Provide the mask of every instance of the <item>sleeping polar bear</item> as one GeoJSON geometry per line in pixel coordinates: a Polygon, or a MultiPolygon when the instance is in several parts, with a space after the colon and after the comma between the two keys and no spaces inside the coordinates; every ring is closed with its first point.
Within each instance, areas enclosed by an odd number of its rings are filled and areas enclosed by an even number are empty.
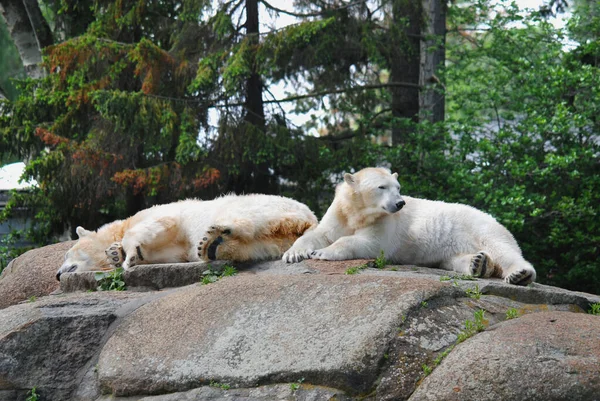
{"type": "Polygon", "coordinates": [[[188,200],[153,207],[141,211],[130,218],[109,223],[94,232],[77,227],[78,241],[65,255],[65,259],[56,276],[60,280],[61,273],[79,271],[110,270],[119,267],[128,268],[137,264],[163,263],[223,259],[235,261],[260,260],[278,258],[308,229],[318,224],[317,219],[307,206],[294,200],[279,196],[254,194],[241,196],[229,195],[208,201],[188,200]]]}
{"type": "Polygon", "coordinates": [[[482,277],[501,276],[507,283],[525,285],[535,280],[536,273],[532,265],[524,259],[516,241],[509,231],[489,215],[470,206],[401,196],[397,175],[381,168],[366,168],[352,175],[346,173],[343,183],[337,187],[334,200],[316,229],[308,231],[284,254],[282,259],[287,262],[296,262],[306,258],[337,260],[360,258],[376,258],[382,250],[386,259],[392,263],[407,264],[441,268],[482,277]]]}

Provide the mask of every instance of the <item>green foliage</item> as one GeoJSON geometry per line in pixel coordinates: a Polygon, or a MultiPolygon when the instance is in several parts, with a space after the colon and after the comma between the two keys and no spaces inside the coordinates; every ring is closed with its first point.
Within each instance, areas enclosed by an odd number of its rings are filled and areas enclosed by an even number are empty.
{"type": "Polygon", "coordinates": [[[293,383],[290,383],[290,388],[292,392],[294,392],[298,390],[301,386],[305,379],[304,378],[300,378],[297,382],[293,383]]]}
{"type": "MultiPolygon", "coordinates": [[[[473,281],[477,281],[477,279],[471,275],[465,274],[455,274],[451,276],[445,275],[440,277],[440,281],[444,282],[445,281],[452,281],[453,286],[458,287],[458,280],[473,281]]],[[[476,285],[474,289],[467,289],[466,291],[468,296],[475,295],[479,299],[480,294],[478,285],[476,285]]]]}
{"type": "Polygon", "coordinates": [[[18,91],[11,79],[23,79],[25,75],[25,71],[21,62],[19,53],[11,40],[10,35],[7,29],[6,24],[3,18],[0,18],[0,71],[3,71],[0,75],[0,92],[8,98],[12,100],[16,99],[18,95],[18,91]]]}
{"type": "Polygon", "coordinates": [[[27,396],[26,401],[38,401],[39,399],[39,395],[35,386],[27,393],[27,396]]]}
{"type": "Polygon", "coordinates": [[[486,322],[484,319],[484,310],[480,309],[474,313],[474,320],[466,320],[464,330],[458,334],[457,342],[460,343],[471,337],[476,334],[484,330],[485,330],[486,322]]]}
{"type": "Polygon", "coordinates": [[[469,296],[471,298],[478,300],[479,300],[482,294],[477,283],[475,286],[471,288],[467,288],[465,291],[468,297],[469,296]]]}
{"type": "Polygon", "coordinates": [[[516,308],[509,308],[506,312],[506,320],[508,320],[513,319],[519,317],[520,313],[519,312],[516,308]]]}
{"type": "Polygon", "coordinates": [[[422,364],[422,369],[425,376],[427,376],[431,373],[433,369],[429,366],[426,364],[422,364]]]}
{"type": "Polygon", "coordinates": [[[377,269],[383,269],[387,264],[387,262],[384,255],[384,251],[382,249],[380,252],[380,256],[378,257],[374,260],[374,264],[377,269]]]}
{"type": "Polygon", "coordinates": [[[345,273],[347,275],[351,275],[356,274],[365,269],[368,268],[368,263],[367,265],[366,263],[361,265],[353,267],[347,269],[345,273]]]}
{"type": "Polygon", "coordinates": [[[590,304],[590,308],[587,312],[593,315],[600,316],[600,303],[592,303],[594,304],[590,304]]]}
{"type": "MultiPolygon", "coordinates": [[[[552,27],[542,16],[535,13],[525,20],[512,5],[506,5],[502,13],[486,19],[490,29],[470,36],[471,42],[461,42],[461,46],[450,46],[449,59],[454,60],[447,70],[449,119],[447,125],[454,128],[471,174],[461,174],[464,195],[455,199],[471,198],[470,203],[491,213],[513,233],[521,245],[525,256],[536,268],[540,282],[594,292],[600,288],[597,259],[600,230],[597,217],[600,196],[598,191],[600,167],[598,160],[600,143],[596,140],[600,127],[598,119],[598,86],[600,77],[597,64],[590,64],[562,45],[568,33],[552,27]]],[[[468,11],[454,9],[463,19],[468,11]]],[[[575,13],[573,24],[582,16],[575,13]]],[[[591,43],[599,43],[596,35],[591,43]]]]}
{"type": "Polygon", "coordinates": [[[215,268],[210,265],[208,269],[202,273],[202,277],[200,281],[201,285],[205,285],[213,283],[224,277],[228,277],[233,276],[237,274],[237,269],[230,265],[227,264],[219,268],[215,268]]]}
{"type": "Polygon", "coordinates": [[[437,367],[446,356],[454,349],[454,345],[452,345],[438,355],[434,360],[434,366],[436,366],[437,367]]]}
{"type": "Polygon", "coordinates": [[[209,384],[210,387],[220,388],[220,389],[224,390],[228,390],[232,387],[229,384],[216,382],[215,381],[211,381],[209,384]]]}
{"type": "MultiPolygon", "coordinates": [[[[15,247],[15,243],[21,238],[23,237],[23,232],[20,230],[13,230],[13,231],[3,236],[0,240],[0,274],[6,268],[10,261],[30,249],[32,247],[15,247]]],[[[10,208],[10,204],[6,206],[10,208]]],[[[0,214],[0,221],[2,218],[0,214]]]]}
{"type": "Polygon", "coordinates": [[[123,279],[124,268],[118,268],[111,271],[105,272],[95,272],[94,277],[97,283],[97,291],[122,291],[126,290],[126,284],[123,279]]]}

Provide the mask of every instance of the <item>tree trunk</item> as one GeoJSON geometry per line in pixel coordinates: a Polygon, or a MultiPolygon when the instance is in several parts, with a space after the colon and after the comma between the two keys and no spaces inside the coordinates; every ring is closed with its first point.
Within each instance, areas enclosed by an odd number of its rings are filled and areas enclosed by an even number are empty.
{"type": "MultiPolygon", "coordinates": [[[[401,43],[397,44],[391,59],[391,65],[390,82],[403,82],[419,84],[420,66],[420,36],[423,25],[422,9],[420,1],[408,0],[394,0],[392,7],[393,26],[392,31],[394,35],[401,37],[401,43]]],[[[419,88],[392,88],[392,98],[391,102],[392,114],[396,119],[403,119],[418,123],[419,115],[419,88]]],[[[399,145],[406,141],[413,129],[412,125],[396,122],[392,130],[392,142],[394,146],[399,145]]]]}
{"type": "MultiPolygon", "coordinates": [[[[251,135],[266,135],[266,128],[264,106],[262,95],[263,93],[263,84],[260,76],[257,71],[254,56],[254,52],[258,46],[259,42],[259,0],[246,0],[246,34],[253,50],[253,55],[250,61],[251,69],[251,73],[246,82],[245,101],[245,114],[244,119],[247,125],[245,131],[240,134],[251,135]]],[[[246,190],[262,193],[270,193],[274,191],[273,177],[269,172],[267,163],[257,163],[255,164],[247,165],[247,171],[242,171],[242,175],[251,174],[251,176],[244,178],[246,190]]]]}
{"type": "Polygon", "coordinates": [[[421,44],[421,60],[419,84],[422,88],[419,101],[420,115],[420,120],[428,120],[432,122],[444,121],[445,100],[442,83],[438,77],[438,70],[445,65],[446,10],[446,0],[422,0],[425,22],[423,28],[421,44]]]}
{"type": "MultiPolygon", "coordinates": [[[[262,82],[260,77],[256,71],[254,60],[252,60],[252,72],[246,83],[246,96],[245,105],[246,111],[245,120],[253,125],[264,132],[265,124],[265,118],[263,101],[262,96],[262,82]]],[[[246,24],[246,30],[249,40],[253,47],[257,46],[259,42],[259,23],[258,0],[246,0],[246,13],[247,17],[246,24]]]]}
{"type": "Polygon", "coordinates": [[[9,32],[18,50],[26,72],[31,78],[40,78],[44,73],[40,65],[42,60],[41,53],[41,49],[52,44],[52,37],[50,29],[42,14],[38,4],[36,0],[2,0],[0,4],[0,11],[6,23],[9,32]]]}

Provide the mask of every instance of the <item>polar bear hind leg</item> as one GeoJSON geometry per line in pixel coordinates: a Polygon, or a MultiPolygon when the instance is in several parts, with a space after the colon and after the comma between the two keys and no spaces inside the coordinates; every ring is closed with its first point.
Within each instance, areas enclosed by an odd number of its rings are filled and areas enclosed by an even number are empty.
{"type": "MultiPolygon", "coordinates": [[[[274,238],[253,238],[249,239],[237,235],[235,229],[228,226],[215,225],[210,227],[198,244],[198,257],[204,261],[223,260],[227,260],[243,262],[250,260],[261,260],[277,258],[282,255],[282,241],[274,238]]],[[[288,241],[287,247],[291,246],[293,240],[288,241]]]]}
{"type": "MultiPolygon", "coordinates": [[[[171,217],[163,217],[158,219],[150,218],[135,225],[130,229],[126,231],[121,242],[122,252],[125,256],[121,266],[126,270],[146,260],[147,252],[155,252],[170,245],[177,242],[179,234],[178,223],[176,219],[171,217]]],[[[149,261],[144,262],[149,264],[149,261]]]]}
{"type": "Polygon", "coordinates": [[[449,270],[478,277],[491,277],[495,271],[495,267],[491,257],[486,251],[480,251],[474,254],[461,254],[452,256],[440,265],[444,269],[449,270]]]}
{"type": "Polygon", "coordinates": [[[516,263],[512,265],[507,269],[503,272],[502,276],[505,281],[510,284],[519,285],[527,285],[535,281],[536,275],[535,270],[531,264],[524,260],[523,259],[520,263],[516,263]]]}
{"type": "Polygon", "coordinates": [[[306,230],[317,223],[294,216],[284,216],[255,224],[252,220],[238,218],[228,221],[219,219],[216,224],[210,226],[198,244],[198,258],[207,261],[221,259],[237,261],[273,259],[280,257],[306,230]]]}

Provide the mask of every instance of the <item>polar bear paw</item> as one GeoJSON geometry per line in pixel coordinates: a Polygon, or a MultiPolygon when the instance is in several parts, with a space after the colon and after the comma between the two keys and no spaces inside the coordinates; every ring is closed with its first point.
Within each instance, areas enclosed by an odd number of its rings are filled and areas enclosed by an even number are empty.
{"type": "Polygon", "coordinates": [[[535,272],[529,269],[523,268],[511,273],[504,278],[505,282],[511,284],[524,286],[529,284],[533,282],[535,278],[535,272]]]}
{"type": "Polygon", "coordinates": [[[125,259],[123,263],[122,267],[126,270],[131,267],[136,266],[139,262],[144,260],[144,257],[141,250],[141,246],[139,245],[135,247],[135,254],[134,252],[126,253],[125,259]]]}
{"type": "Polygon", "coordinates": [[[331,249],[331,247],[327,247],[319,250],[316,250],[310,253],[310,259],[331,260],[342,260],[350,258],[341,251],[337,249],[331,249]]]}
{"type": "Polygon", "coordinates": [[[470,271],[473,276],[478,277],[488,277],[492,271],[490,265],[491,259],[489,255],[482,251],[474,255],[470,263],[470,271]]]}
{"type": "Polygon", "coordinates": [[[113,242],[105,251],[106,256],[109,263],[113,268],[121,268],[125,259],[125,253],[120,242],[113,242]]]}
{"type": "Polygon", "coordinates": [[[231,228],[223,226],[210,226],[203,237],[198,244],[198,258],[209,261],[217,260],[217,248],[233,234],[231,228]]]}
{"type": "Polygon", "coordinates": [[[286,252],[282,255],[282,260],[287,263],[296,263],[302,261],[302,260],[311,258],[311,254],[314,250],[291,250],[291,249],[286,252]]]}

